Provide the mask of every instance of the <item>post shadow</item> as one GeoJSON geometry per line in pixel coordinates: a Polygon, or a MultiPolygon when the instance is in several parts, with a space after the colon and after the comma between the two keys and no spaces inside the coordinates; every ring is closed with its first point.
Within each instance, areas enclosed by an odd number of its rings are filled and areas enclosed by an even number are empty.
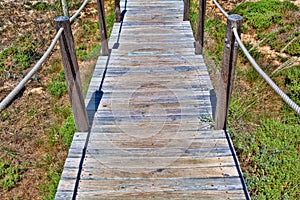
{"type": "Polygon", "coordinates": [[[209,93],[210,91],[210,98],[212,109],[212,114],[214,120],[215,118],[216,111],[216,107],[217,99],[216,94],[214,90],[215,89],[210,89],[209,93]]]}
{"type": "Polygon", "coordinates": [[[125,15],[127,11],[126,9],[127,5],[127,0],[125,0],[125,6],[123,11],[121,12],[120,17],[120,26],[118,36],[117,42],[115,43],[114,44],[112,48],[113,49],[118,49],[120,44],[119,45],[120,36],[123,24],[123,22],[125,15]]]}

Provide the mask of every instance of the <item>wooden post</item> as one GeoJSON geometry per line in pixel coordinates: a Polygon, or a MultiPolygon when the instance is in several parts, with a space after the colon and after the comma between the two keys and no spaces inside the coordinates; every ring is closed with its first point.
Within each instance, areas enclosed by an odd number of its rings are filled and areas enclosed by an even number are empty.
{"type": "Polygon", "coordinates": [[[189,19],[190,4],[190,0],[184,0],[184,14],[183,19],[184,21],[188,21],[189,19]]]}
{"type": "Polygon", "coordinates": [[[241,32],[242,18],[240,15],[233,14],[228,16],[225,40],[224,49],[223,53],[222,68],[219,87],[218,93],[216,113],[215,122],[215,129],[226,129],[228,111],[230,102],[230,96],[232,91],[234,79],[236,62],[237,62],[238,49],[238,45],[235,39],[232,29],[235,27],[240,35],[241,32]]]}
{"type": "Polygon", "coordinates": [[[63,12],[64,16],[68,16],[69,18],[69,11],[68,7],[67,0],[61,0],[63,12]]]}
{"type": "Polygon", "coordinates": [[[206,0],[199,0],[198,18],[198,23],[196,39],[196,43],[195,54],[198,55],[202,54],[204,42],[204,24],[206,8],[206,0]]]}
{"type": "Polygon", "coordinates": [[[107,34],[105,18],[104,1],[105,0],[97,0],[98,16],[100,28],[101,41],[102,53],[103,56],[107,56],[109,54],[108,43],[107,34]]]}
{"type": "Polygon", "coordinates": [[[70,100],[75,121],[77,130],[80,132],[85,132],[89,130],[89,124],[87,114],[83,97],[82,93],[80,77],[77,59],[75,49],[73,37],[70,24],[69,17],[65,16],[55,17],[55,23],[57,32],[62,26],[64,29],[59,41],[60,45],[60,49],[65,72],[65,76],[70,100]]]}
{"type": "Polygon", "coordinates": [[[116,22],[120,22],[120,15],[121,11],[120,6],[120,0],[115,0],[115,10],[116,22]]]}

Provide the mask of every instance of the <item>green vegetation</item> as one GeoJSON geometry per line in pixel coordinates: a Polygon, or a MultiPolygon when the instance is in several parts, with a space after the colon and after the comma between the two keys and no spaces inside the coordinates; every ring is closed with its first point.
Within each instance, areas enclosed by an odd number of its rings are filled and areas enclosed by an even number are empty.
{"type": "Polygon", "coordinates": [[[287,88],[289,92],[287,93],[299,106],[300,104],[300,66],[296,66],[291,69],[286,71],[285,85],[287,88]]]}
{"type": "MultiPolygon", "coordinates": [[[[61,4],[61,0],[57,0],[53,3],[41,2],[29,3],[31,2],[26,3],[29,5],[25,8],[28,9],[33,9],[37,10],[41,12],[51,11],[55,11],[56,12],[56,16],[64,14],[62,12],[61,4]]],[[[81,1],[77,1],[67,0],[67,3],[69,7],[69,10],[76,10],[80,7],[82,3],[81,1]]]]}
{"type": "Polygon", "coordinates": [[[207,19],[205,22],[205,32],[207,32],[214,41],[214,43],[217,45],[212,45],[208,51],[210,57],[216,61],[219,64],[218,60],[221,60],[218,58],[222,58],[223,53],[224,43],[223,41],[225,36],[226,26],[220,19],[207,19]]]}
{"type": "Polygon", "coordinates": [[[70,115],[64,122],[62,127],[59,130],[59,134],[61,138],[63,143],[70,147],[71,144],[73,139],[74,133],[76,132],[76,128],[74,119],[73,115],[70,115]]]}
{"type": "Polygon", "coordinates": [[[260,0],[262,1],[254,2],[249,2],[243,3],[238,6],[231,11],[230,13],[240,14],[244,17],[246,25],[247,24],[249,24],[254,28],[259,31],[260,31],[264,30],[268,28],[272,25],[278,23],[282,25],[284,16],[287,11],[297,11],[300,9],[289,1],[284,1],[282,2],[278,0],[260,0]]]}
{"type": "Polygon", "coordinates": [[[67,93],[67,89],[64,74],[64,70],[61,70],[61,71],[57,77],[52,77],[52,81],[51,82],[48,86],[47,91],[52,95],[57,98],[59,98],[65,94],[67,93]]]}
{"type": "Polygon", "coordinates": [[[8,190],[14,187],[15,187],[18,182],[22,177],[22,175],[25,169],[27,164],[25,163],[17,164],[15,158],[16,156],[12,153],[8,155],[7,154],[3,155],[1,155],[0,168],[0,189],[4,190],[8,190]]]}
{"type": "Polygon", "coordinates": [[[115,18],[115,13],[113,12],[109,12],[111,13],[106,16],[106,20],[107,32],[109,38],[114,24],[115,18]]]}
{"type": "Polygon", "coordinates": [[[232,130],[231,135],[234,141],[236,150],[239,154],[242,165],[248,164],[246,173],[245,171],[245,179],[249,190],[253,199],[297,199],[299,195],[300,165],[299,166],[300,158],[298,151],[299,146],[300,128],[298,125],[284,122],[277,119],[272,118],[262,120],[259,128],[250,134],[239,134],[232,130]]]}
{"type": "Polygon", "coordinates": [[[233,9],[230,13],[234,13],[242,15],[244,19],[244,27],[249,25],[254,28],[255,32],[257,32],[257,39],[265,39],[264,44],[268,44],[273,49],[277,51],[283,51],[288,54],[292,56],[300,56],[300,44],[299,29],[300,21],[295,17],[290,17],[292,13],[296,13],[300,9],[295,5],[289,1],[269,0],[263,0],[256,2],[249,2],[243,3],[233,9]],[[280,28],[276,29],[271,28],[276,25],[280,28]]]}
{"type": "Polygon", "coordinates": [[[46,184],[42,185],[39,186],[39,193],[43,200],[50,200],[54,199],[56,193],[56,189],[58,185],[60,179],[60,175],[63,169],[60,165],[59,167],[57,163],[54,158],[54,157],[47,154],[39,165],[40,166],[35,166],[39,168],[43,168],[47,169],[46,176],[46,184]]]}
{"type": "MultiPolygon", "coordinates": [[[[300,175],[300,156],[299,152],[300,130],[300,117],[278,97],[252,67],[245,56],[240,52],[236,70],[235,87],[231,98],[228,124],[230,133],[243,170],[246,183],[252,199],[299,199],[300,195],[299,185],[300,175]]],[[[259,43],[254,46],[248,43],[244,44],[257,62],[288,95],[299,105],[300,101],[300,66],[294,64],[284,67],[272,64],[273,58],[268,58],[265,51],[260,51],[260,46],[268,46],[278,53],[277,60],[282,63],[292,60],[290,56],[299,56],[300,47],[299,36],[299,21],[297,15],[299,8],[290,2],[275,0],[262,0],[257,2],[248,2],[240,4],[229,12],[242,15],[244,19],[242,32],[255,36],[259,43]],[[288,56],[281,56],[281,52],[289,54],[288,56]]],[[[204,56],[209,55],[215,62],[220,67],[224,42],[225,30],[225,25],[221,18],[208,10],[205,25],[205,41],[204,56]]],[[[194,31],[197,24],[197,0],[192,0],[191,20],[194,31]]]]}
{"type": "MultiPolygon", "coordinates": [[[[45,2],[37,2],[33,4],[32,3],[31,8],[42,12],[49,11],[49,10],[54,11],[59,9],[59,5],[58,3],[54,4],[52,4],[45,2]]],[[[27,9],[31,9],[29,8],[27,7],[27,9]]]]}
{"type": "Polygon", "coordinates": [[[16,41],[10,46],[0,52],[0,78],[4,79],[7,78],[7,79],[12,78],[16,78],[19,76],[23,76],[22,71],[27,69],[32,63],[33,62],[40,58],[40,56],[37,52],[37,49],[40,44],[39,42],[33,40],[33,38],[29,35],[25,35],[20,38],[16,41]]]}

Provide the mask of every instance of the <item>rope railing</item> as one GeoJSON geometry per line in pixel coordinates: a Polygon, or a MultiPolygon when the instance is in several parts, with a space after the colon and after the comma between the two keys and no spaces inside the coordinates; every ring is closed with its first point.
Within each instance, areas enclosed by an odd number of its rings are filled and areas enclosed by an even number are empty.
{"type": "Polygon", "coordinates": [[[20,82],[5,98],[1,101],[0,106],[0,111],[2,111],[13,99],[20,91],[34,74],[40,69],[43,63],[47,58],[49,56],[55,45],[62,33],[64,29],[62,27],[57,33],[55,37],[52,41],[46,52],[44,54],[35,65],[31,70],[20,82]]]}
{"type": "Polygon", "coordinates": [[[235,67],[236,63],[238,50],[236,47],[240,47],[252,65],[259,74],[269,85],[283,100],[289,106],[300,116],[300,107],[281,90],[272,80],[260,67],[256,62],[244,45],[240,38],[241,30],[241,23],[242,17],[234,14],[230,15],[224,10],[216,0],[212,0],[217,7],[227,19],[227,25],[226,32],[224,49],[222,65],[222,75],[220,79],[219,94],[218,103],[217,101],[216,119],[215,117],[216,124],[215,129],[226,129],[227,118],[230,99],[231,92],[232,90],[235,71],[235,67]]]}
{"type": "Polygon", "coordinates": [[[296,112],[300,115],[300,107],[291,99],[277,86],[267,74],[263,71],[250,54],[242,42],[239,36],[236,28],[233,28],[233,32],[237,41],[243,52],[246,56],[252,65],[255,69],[263,78],[270,86],[286,103],[296,112]]]}
{"type": "Polygon", "coordinates": [[[85,7],[89,1],[90,0],[85,0],[80,7],[73,15],[70,19],[71,24],[77,17],[78,17],[80,13],[85,7]]]}
{"type": "MultiPolygon", "coordinates": [[[[10,103],[25,85],[35,73],[39,70],[46,59],[48,58],[56,43],[58,41],[62,34],[64,30],[64,28],[60,28],[57,32],[55,36],[50,45],[44,54],[34,66],[30,71],[19,83],[1,102],[0,105],[0,112],[10,103]]],[[[78,17],[79,13],[81,12],[88,2],[90,0],[85,0],[81,6],[70,19],[70,22],[73,22],[76,17],[78,17]]]]}
{"type": "Polygon", "coordinates": [[[216,0],[213,0],[213,1],[218,8],[223,14],[227,19],[229,15],[228,14],[216,0]]]}

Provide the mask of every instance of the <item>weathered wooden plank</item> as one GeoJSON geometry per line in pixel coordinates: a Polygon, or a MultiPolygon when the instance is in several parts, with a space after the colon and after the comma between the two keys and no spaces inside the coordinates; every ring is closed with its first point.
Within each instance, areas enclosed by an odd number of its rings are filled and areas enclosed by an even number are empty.
{"type": "Polygon", "coordinates": [[[151,171],[141,171],[140,169],[127,171],[123,169],[105,168],[91,169],[87,169],[83,171],[81,176],[81,180],[98,180],[107,178],[108,179],[119,179],[123,178],[125,179],[129,177],[136,179],[141,178],[139,179],[146,178],[156,179],[177,178],[206,178],[229,177],[240,177],[236,170],[235,166],[231,166],[229,167],[222,167],[200,168],[163,168],[151,171]]]}
{"type": "MultiPolygon", "coordinates": [[[[73,193],[75,188],[76,179],[61,179],[59,183],[57,191],[71,193],[73,193]]],[[[70,195],[69,193],[68,195],[70,195]]]]}
{"type": "MultiPolygon", "coordinates": [[[[121,166],[126,167],[126,169],[130,170],[133,168],[141,168],[146,170],[149,169],[166,167],[171,168],[185,168],[206,167],[231,166],[235,165],[232,156],[228,156],[212,157],[214,158],[204,156],[202,157],[180,157],[180,154],[173,157],[141,157],[110,157],[112,158],[106,157],[97,157],[96,155],[92,155],[86,158],[83,165],[85,169],[89,168],[108,167],[113,168],[117,168],[121,166]]],[[[120,151],[123,149],[119,147],[120,151]]]]}
{"type": "MultiPolygon", "coordinates": [[[[180,132],[164,131],[162,131],[156,134],[155,137],[159,139],[195,139],[193,138],[202,139],[225,139],[225,138],[224,134],[215,134],[213,135],[208,133],[209,131],[210,130],[204,131],[197,131],[193,130],[189,131],[185,131],[181,130],[180,132]]],[[[123,137],[119,135],[121,135],[124,134],[118,126],[116,126],[114,127],[116,131],[106,132],[102,129],[103,128],[97,130],[95,127],[93,131],[95,133],[91,135],[91,140],[93,140],[97,138],[98,137],[103,137],[103,141],[104,140],[107,138],[114,138],[123,137]]]]}
{"type": "Polygon", "coordinates": [[[57,191],[56,196],[55,194],[55,199],[72,199],[73,195],[73,191],[71,192],[57,191]]]}
{"type": "MultiPolygon", "coordinates": [[[[198,131],[194,129],[189,131],[185,130],[181,130],[180,132],[175,133],[170,131],[170,132],[167,131],[163,132],[159,132],[161,133],[154,135],[159,139],[165,138],[176,139],[191,139],[195,138],[200,139],[219,139],[224,138],[225,140],[226,136],[225,137],[224,132],[215,132],[215,130],[212,134],[211,130],[202,131],[198,131]]],[[[115,128],[116,131],[114,132],[107,132],[103,131],[102,126],[101,129],[94,128],[93,130],[93,134],[90,137],[91,140],[93,140],[97,137],[101,137],[101,136],[105,135],[105,137],[120,137],[117,135],[125,134],[121,132],[119,128],[115,126],[110,126],[114,128],[115,128]],[[100,136],[97,135],[99,134],[100,136]]]]}
{"type": "MultiPolygon", "coordinates": [[[[161,128],[163,125],[164,130],[166,130],[166,133],[172,133],[172,131],[175,135],[178,131],[179,133],[186,132],[194,132],[206,130],[205,128],[207,127],[211,128],[210,126],[206,124],[202,124],[198,122],[196,123],[177,123],[179,124],[171,123],[163,123],[162,121],[162,124],[157,124],[157,126],[161,128]]],[[[111,133],[123,133],[126,129],[126,133],[131,134],[132,134],[138,131],[139,130],[134,130],[130,131],[130,127],[134,126],[131,124],[124,125],[115,123],[116,122],[111,123],[96,121],[92,130],[93,132],[113,134],[111,133]]]]}
{"type": "MultiPolygon", "coordinates": [[[[127,149],[128,148],[132,149],[133,148],[166,148],[164,147],[171,148],[178,148],[186,146],[187,147],[191,149],[196,148],[222,147],[224,147],[228,146],[228,144],[227,140],[223,139],[183,139],[185,140],[179,139],[163,139],[143,138],[139,138],[129,137],[128,135],[124,134],[124,138],[128,139],[126,140],[115,140],[107,141],[99,140],[91,141],[89,144],[89,148],[94,149],[98,147],[100,147],[103,149],[108,149],[116,147],[117,148],[127,149]]],[[[142,130],[145,131],[147,130],[142,130]]]]}
{"type": "Polygon", "coordinates": [[[174,178],[160,179],[133,179],[122,179],[118,180],[114,179],[92,180],[80,180],[81,186],[79,189],[79,192],[84,191],[93,191],[98,190],[100,194],[102,192],[109,192],[124,191],[128,192],[141,191],[145,192],[162,191],[184,191],[207,190],[214,190],[218,191],[223,190],[238,190],[242,189],[239,184],[240,179],[236,177],[227,177],[226,179],[222,178],[210,178],[178,179],[174,178]]]}
{"type": "MultiPolygon", "coordinates": [[[[118,159],[113,157],[117,154],[124,157],[128,156],[132,156],[143,159],[142,155],[143,156],[151,156],[155,157],[160,160],[166,158],[171,158],[171,156],[174,160],[177,159],[173,157],[177,156],[179,157],[186,158],[191,156],[194,158],[212,158],[217,156],[218,157],[231,156],[231,151],[225,147],[218,147],[214,148],[204,148],[184,150],[184,148],[169,148],[169,150],[153,148],[148,148],[143,151],[141,150],[143,149],[121,149],[113,150],[113,151],[109,149],[90,149],[89,153],[88,154],[89,156],[94,157],[100,161],[103,160],[107,160],[110,156],[111,160],[116,159],[118,159]],[[201,156],[198,155],[201,154],[201,156]],[[109,151],[108,153],[106,152],[109,151]]],[[[123,168],[122,171],[127,170],[126,164],[123,168]]],[[[190,168],[194,168],[198,166],[191,167],[191,165],[190,168]]],[[[153,166],[153,168],[157,167],[159,166],[153,166]]],[[[232,166],[236,166],[233,163],[232,166]]],[[[207,169],[207,166],[203,167],[207,169]]],[[[116,167],[118,168],[122,168],[123,167],[116,167]]],[[[109,162],[108,165],[110,164],[109,162]]],[[[139,169],[142,170],[144,169],[139,169]]]]}
{"type": "Polygon", "coordinates": [[[149,192],[141,191],[129,192],[120,190],[122,191],[108,192],[104,192],[98,193],[100,192],[90,191],[86,192],[82,191],[78,192],[76,199],[94,200],[105,199],[110,199],[117,200],[115,199],[130,200],[134,199],[136,200],[153,199],[157,200],[174,199],[183,199],[196,200],[201,199],[222,200],[227,199],[238,200],[245,199],[244,190],[230,190],[226,191],[226,190],[221,191],[213,190],[206,190],[184,191],[177,191],[149,192]]]}
{"type": "MultiPolygon", "coordinates": [[[[65,180],[70,179],[76,179],[76,178],[78,174],[78,168],[64,168],[64,169],[61,175],[61,179],[67,179],[65,180]]],[[[59,188],[62,190],[63,190],[63,188],[59,188]]]]}

